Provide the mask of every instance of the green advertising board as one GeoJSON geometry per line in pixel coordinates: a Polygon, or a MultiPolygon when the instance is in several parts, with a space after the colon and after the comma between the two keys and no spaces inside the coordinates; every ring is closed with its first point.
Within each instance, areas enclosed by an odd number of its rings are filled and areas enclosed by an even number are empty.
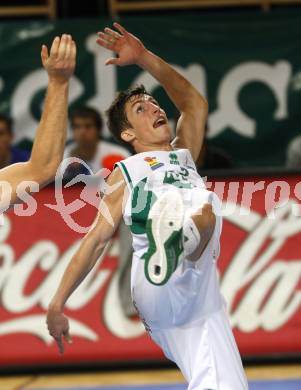
{"type": "MultiPolygon", "coordinates": [[[[285,165],[287,144],[301,132],[301,11],[281,10],[265,13],[257,10],[240,12],[199,12],[195,14],[155,15],[143,16],[139,15],[122,17],[121,21],[127,29],[140,37],[148,48],[172,64],[190,80],[198,90],[202,92],[209,101],[208,136],[210,142],[225,149],[232,157],[237,167],[280,166],[285,165]]],[[[144,71],[135,66],[124,67],[104,66],[104,61],[112,54],[96,45],[96,32],[111,24],[110,20],[98,19],[26,22],[8,22],[0,24],[0,112],[10,114],[14,119],[15,143],[33,139],[41,111],[47,78],[40,61],[40,49],[43,42],[49,46],[54,36],[66,32],[72,34],[78,45],[78,55],[76,71],[70,87],[70,108],[86,103],[100,110],[103,115],[118,90],[126,88],[132,84],[143,83],[157,98],[172,122],[178,114],[157,81],[144,71]]],[[[106,129],[103,136],[108,137],[109,133],[106,129]]]]}

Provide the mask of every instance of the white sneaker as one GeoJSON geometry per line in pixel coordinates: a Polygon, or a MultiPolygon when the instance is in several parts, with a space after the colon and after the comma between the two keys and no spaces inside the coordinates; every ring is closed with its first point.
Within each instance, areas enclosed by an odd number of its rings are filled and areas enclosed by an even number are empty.
{"type": "Polygon", "coordinates": [[[162,285],[166,283],[177,267],[180,257],[183,252],[182,231],[184,212],[183,200],[177,191],[168,191],[159,197],[153,205],[149,213],[146,225],[146,232],[149,242],[149,246],[148,250],[143,256],[145,263],[145,275],[149,282],[155,285],[162,285]]]}

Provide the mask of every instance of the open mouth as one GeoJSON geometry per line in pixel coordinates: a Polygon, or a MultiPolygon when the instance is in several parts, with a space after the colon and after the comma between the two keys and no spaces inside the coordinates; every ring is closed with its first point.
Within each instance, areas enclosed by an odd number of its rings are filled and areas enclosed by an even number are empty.
{"type": "Polygon", "coordinates": [[[166,117],[161,116],[154,122],[153,127],[156,128],[157,128],[166,124],[167,122],[165,118],[166,117]]]}

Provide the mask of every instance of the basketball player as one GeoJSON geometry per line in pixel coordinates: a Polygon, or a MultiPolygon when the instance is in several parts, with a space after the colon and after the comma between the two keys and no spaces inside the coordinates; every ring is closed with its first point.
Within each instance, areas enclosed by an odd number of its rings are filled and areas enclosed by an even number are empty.
{"type": "Polygon", "coordinates": [[[178,365],[189,384],[188,390],[244,390],[248,387],[239,355],[219,290],[216,268],[216,262],[219,252],[219,240],[221,229],[220,205],[216,196],[207,190],[194,165],[201,149],[207,115],[207,103],[194,87],[168,64],[145,48],[140,40],[115,23],[115,27],[119,32],[107,28],[99,33],[98,44],[115,52],[119,56],[108,60],[106,64],[126,65],[135,64],[147,71],[161,84],[181,114],[177,127],[175,139],[171,142],[171,131],[165,113],[154,98],[141,87],[121,92],[108,110],[109,126],[114,135],[124,142],[130,143],[137,154],[118,163],[108,180],[108,184],[118,188],[104,195],[102,202],[110,212],[113,223],[100,212],[95,222],[68,266],[56,293],[50,304],[47,317],[48,328],[63,353],[64,347],[62,337],[70,341],[68,321],[63,312],[64,303],[95,264],[119,223],[122,214],[132,233],[134,250],[131,279],[132,298],[143,322],[152,339],[161,347],[167,357],[178,365]]]}
{"type": "MultiPolygon", "coordinates": [[[[37,131],[31,154],[29,161],[21,163],[17,163],[0,170],[0,181],[9,185],[1,186],[1,212],[5,211],[9,206],[19,201],[20,191],[20,184],[26,182],[31,182],[38,183],[40,188],[52,181],[63,156],[66,135],[67,123],[68,89],[70,77],[72,76],[75,67],[76,47],[75,43],[70,35],[65,34],[54,39],[49,53],[47,47],[43,44],[41,52],[41,57],[43,66],[48,74],[48,86],[42,116],[37,131]]],[[[29,187],[25,185],[26,191],[30,191],[29,187]]]]}

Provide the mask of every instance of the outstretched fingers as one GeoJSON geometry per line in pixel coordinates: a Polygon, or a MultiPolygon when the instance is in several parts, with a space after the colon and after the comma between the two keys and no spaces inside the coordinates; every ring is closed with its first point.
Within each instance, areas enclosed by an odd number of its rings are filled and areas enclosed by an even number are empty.
{"type": "Polygon", "coordinates": [[[55,37],[51,46],[50,51],[50,56],[52,57],[56,57],[58,53],[59,48],[61,39],[57,36],[58,37],[55,37]]]}
{"type": "Polygon", "coordinates": [[[118,65],[120,64],[120,60],[117,56],[117,59],[116,57],[114,58],[110,58],[105,61],[105,65],[118,65]]]}
{"type": "Polygon", "coordinates": [[[139,56],[141,52],[145,49],[143,45],[140,40],[130,33],[125,30],[119,23],[114,23],[114,27],[116,30],[106,27],[103,32],[97,32],[98,37],[96,41],[98,45],[103,47],[116,53],[118,58],[111,58],[106,61],[105,65],[113,64],[121,66],[128,65],[136,63],[139,56]]]}
{"type": "Polygon", "coordinates": [[[104,39],[100,37],[95,41],[99,44],[99,45],[107,49],[111,49],[112,43],[109,43],[104,39]]]}
{"type": "Polygon", "coordinates": [[[63,34],[61,38],[61,39],[58,51],[58,58],[60,59],[64,59],[66,54],[67,49],[69,41],[69,36],[67,34],[63,34]]]}
{"type": "Polygon", "coordinates": [[[50,53],[48,53],[48,49],[46,45],[42,45],[41,55],[43,63],[44,62],[50,57],[55,60],[56,59],[62,60],[64,59],[75,58],[76,54],[76,45],[74,41],[72,40],[72,36],[68,34],[64,34],[60,37],[55,37],[53,41],[50,49],[50,53]]]}
{"type": "Polygon", "coordinates": [[[112,49],[112,46],[115,44],[116,40],[113,36],[102,32],[98,32],[98,36],[97,43],[98,43],[102,46],[108,49],[112,49]]]}
{"type": "Polygon", "coordinates": [[[117,32],[107,27],[104,30],[106,34],[115,40],[116,40],[122,37],[122,35],[121,35],[117,32]]]}
{"type": "Polygon", "coordinates": [[[71,43],[71,51],[70,56],[72,61],[75,62],[76,57],[77,53],[77,49],[76,44],[74,40],[72,40],[71,43]]]}
{"type": "MultiPolygon", "coordinates": [[[[75,62],[76,54],[76,45],[74,40],[73,40],[71,35],[67,35],[66,42],[66,46],[64,54],[64,56],[62,59],[72,64],[75,62]]],[[[62,54],[63,56],[63,51],[62,54]]]]}
{"type": "Polygon", "coordinates": [[[59,350],[60,354],[63,354],[64,352],[65,347],[64,346],[64,339],[68,344],[72,344],[72,340],[71,336],[69,332],[69,326],[67,325],[68,327],[65,329],[55,333],[55,334],[51,332],[50,333],[53,337],[55,340],[59,350]]]}
{"type": "Polygon", "coordinates": [[[119,39],[123,38],[123,35],[119,34],[118,32],[108,27],[107,26],[104,30],[104,32],[98,32],[97,34],[99,38],[98,38],[97,42],[102,46],[108,49],[110,49],[119,39]]]}
{"type": "Polygon", "coordinates": [[[46,62],[49,57],[48,49],[46,45],[42,45],[41,52],[41,57],[43,66],[44,66],[46,62]]]}
{"type": "Polygon", "coordinates": [[[63,335],[65,340],[68,344],[72,344],[73,340],[72,342],[72,338],[69,332],[69,328],[65,331],[63,331],[63,335]]]}
{"type": "Polygon", "coordinates": [[[70,59],[72,43],[72,39],[70,35],[68,35],[67,38],[65,53],[64,54],[64,58],[65,60],[69,60],[70,59]]]}
{"type": "Polygon", "coordinates": [[[54,337],[55,340],[57,344],[60,354],[63,354],[64,352],[64,346],[62,338],[62,336],[61,336],[54,337]]]}
{"type": "Polygon", "coordinates": [[[123,35],[124,35],[128,34],[127,30],[122,26],[119,23],[115,22],[114,21],[113,26],[123,35]]]}

